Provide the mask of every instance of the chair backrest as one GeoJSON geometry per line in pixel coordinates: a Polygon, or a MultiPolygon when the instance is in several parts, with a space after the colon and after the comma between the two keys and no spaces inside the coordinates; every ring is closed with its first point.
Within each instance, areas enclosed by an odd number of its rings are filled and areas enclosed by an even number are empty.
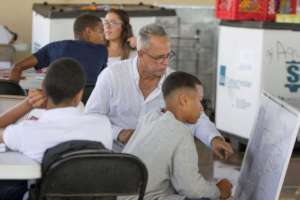
{"type": "Polygon", "coordinates": [[[79,199],[81,200],[88,199],[114,200],[117,196],[130,195],[139,195],[139,200],[143,200],[148,176],[146,167],[138,158],[132,155],[119,153],[114,153],[104,149],[82,149],[80,150],[76,150],[65,153],[62,157],[45,168],[41,179],[39,183],[39,199],[65,199],[79,199]]]}
{"type": "Polygon", "coordinates": [[[25,90],[17,83],[13,81],[7,80],[0,80],[0,94],[3,95],[16,95],[25,96],[26,94],[25,90]]]}
{"type": "Polygon", "coordinates": [[[94,88],[96,86],[94,85],[86,85],[84,89],[83,96],[82,97],[82,101],[84,105],[85,105],[94,88]]]}

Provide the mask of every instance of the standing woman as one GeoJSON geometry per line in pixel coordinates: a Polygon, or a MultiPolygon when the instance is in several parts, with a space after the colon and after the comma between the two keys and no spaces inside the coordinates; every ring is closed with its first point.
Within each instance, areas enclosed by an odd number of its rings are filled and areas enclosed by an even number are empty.
{"type": "Polygon", "coordinates": [[[109,56],[107,65],[110,65],[116,62],[132,57],[136,56],[135,45],[135,39],[133,36],[132,28],[129,21],[129,17],[127,13],[123,10],[119,9],[110,9],[107,13],[103,21],[105,38],[107,41],[107,47],[109,56]]]}

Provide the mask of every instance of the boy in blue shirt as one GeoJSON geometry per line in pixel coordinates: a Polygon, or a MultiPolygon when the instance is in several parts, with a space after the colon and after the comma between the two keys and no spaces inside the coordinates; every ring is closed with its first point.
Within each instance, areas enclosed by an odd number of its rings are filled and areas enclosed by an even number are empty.
{"type": "Polygon", "coordinates": [[[18,81],[21,79],[21,75],[24,70],[34,67],[36,70],[44,68],[54,61],[59,58],[65,57],[69,57],[74,59],[80,63],[83,66],[85,74],[87,78],[87,85],[94,85],[97,79],[98,75],[106,66],[108,55],[106,47],[104,45],[105,41],[101,19],[93,15],[86,14],[80,16],[75,20],[73,28],[74,28],[74,34],[75,40],[65,40],[61,41],[53,42],[45,46],[32,55],[16,63],[13,67],[11,71],[10,78],[12,80],[18,81]]]}

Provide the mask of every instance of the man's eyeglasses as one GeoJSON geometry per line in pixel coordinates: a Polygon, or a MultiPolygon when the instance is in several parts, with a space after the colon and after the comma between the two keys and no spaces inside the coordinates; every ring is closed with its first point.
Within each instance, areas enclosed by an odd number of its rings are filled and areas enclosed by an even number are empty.
{"type": "Polygon", "coordinates": [[[123,24],[121,23],[123,22],[119,22],[113,21],[103,20],[103,25],[106,26],[114,27],[118,27],[123,24]]]}
{"type": "Polygon", "coordinates": [[[170,51],[167,55],[158,56],[158,57],[153,56],[146,51],[143,51],[144,53],[154,60],[156,61],[154,62],[161,64],[165,62],[165,60],[168,60],[169,62],[172,61],[175,57],[176,53],[174,51],[170,51]]]}

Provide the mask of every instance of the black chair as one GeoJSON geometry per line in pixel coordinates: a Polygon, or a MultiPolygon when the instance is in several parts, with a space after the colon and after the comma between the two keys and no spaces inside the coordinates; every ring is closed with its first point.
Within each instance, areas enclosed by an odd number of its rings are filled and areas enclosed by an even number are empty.
{"type": "Polygon", "coordinates": [[[85,105],[94,88],[96,86],[94,85],[86,85],[83,93],[82,100],[81,100],[83,103],[85,105]]]}
{"type": "Polygon", "coordinates": [[[15,95],[26,96],[26,93],[24,89],[17,83],[13,81],[7,80],[0,80],[0,94],[3,95],[15,95]]]}
{"type": "Polygon", "coordinates": [[[102,200],[115,200],[117,196],[130,195],[139,195],[138,199],[143,200],[148,176],[146,167],[137,157],[128,154],[114,153],[104,149],[92,149],[87,148],[79,150],[74,150],[64,153],[57,161],[50,163],[48,167],[44,168],[42,162],[42,179],[39,180],[35,188],[32,188],[30,192],[30,199],[33,200],[52,199],[85,200],[89,199],[102,200]]]}

